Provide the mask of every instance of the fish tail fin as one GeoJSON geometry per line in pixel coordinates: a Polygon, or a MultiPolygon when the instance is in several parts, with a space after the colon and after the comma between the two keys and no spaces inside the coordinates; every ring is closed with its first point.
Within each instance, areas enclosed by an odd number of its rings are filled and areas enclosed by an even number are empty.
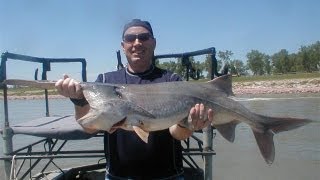
{"type": "Polygon", "coordinates": [[[260,151],[263,157],[267,163],[268,164],[272,164],[274,160],[275,155],[275,151],[273,137],[274,133],[273,132],[269,130],[262,133],[257,131],[252,130],[255,137],[257,143],[260,151]]]}
{"type": "Polygon", "coordinates": [[[263,119],[264,119],[263,123],[261,123],[263,126],[263,131],[255,130],[257,129],[252,129],[257,143],[261,153],[263,157],[268,164],[272,164],[274,160],[275,154],[275,150],[273,138],[274,134],[284,131],[288,131],[300,127],[309,123],[313,121],[306,119],[292,118],[270,117],[265,116],[261,115],[256,115],[258,116],[263,119]]]}
{"type": "Polygon", "coordinates": [[[264,120],[262,124],[268,129],[272,130],[273,133],[279,133],[279,132],[292,130],[298,128],[314,121],[307,119],[298,118],[284,117],[270,117],[261,115],[257,115],[264,120]]]}

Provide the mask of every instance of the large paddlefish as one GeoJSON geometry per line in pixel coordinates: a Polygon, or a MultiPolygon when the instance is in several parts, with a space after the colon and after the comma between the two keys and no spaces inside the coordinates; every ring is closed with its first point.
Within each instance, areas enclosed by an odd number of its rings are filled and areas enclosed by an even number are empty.
{"type": "MultiPolygon", "coordinates": [[[[178,123],[182,124],[187,128],[193,129],[190,122],[187,117],[190,110],[196,103],[202,103],[208,108],[212,108],[214,112],[214,119],[212,124],[224,138],[231,142],[235,140],[235,129],[237,124],[243,122],[249,125],[253,132],[262,155],[266,162],[270,165],[274,160],[275,152],[273,138],[274,134],[284,131],[291,130],[311,122],[311,120],[291,117],[271,117],[254,113],[241,104],[229,96],[233,96],[231,78],[228,74],[207,82],[185,82],[181,81],[150,84],[143,85],[129,84],[86,83],[84,82],[80,83],[85,97],[89,103],[90,107],[90,111],[77,121],[84,127],[111,132],[112,133],[118,128],[135,131],[141,139],[147,142],[149,132],[168,128],[173,125],[178,123]]],[[[54,82],[42,81],[10,80],[6,80],[5,84],[33,86],[43,88],[54,88],[54,82]]]]}

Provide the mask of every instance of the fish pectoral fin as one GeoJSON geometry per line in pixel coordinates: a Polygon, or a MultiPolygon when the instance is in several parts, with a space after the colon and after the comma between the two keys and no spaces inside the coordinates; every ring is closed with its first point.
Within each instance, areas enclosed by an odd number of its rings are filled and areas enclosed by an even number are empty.
{"type": "Polygon", "coordinates": [[[222,136],[230,142],[234,142],[235,136],[235,131],[236,125],[240,122],[238,121],[232,121],[232,122],[225,124],[218,125],[214,125],[214,126],[219,132],[222,136]]]}
{"type": "Polygon", "coordinates": [[[153,114],[149,112],[140,106],[138,105],[135,105],[131,106],[131,107],[134,113],[144,116],[144,117],[148,117],[154,119],[156,118],[153,114]]]}
{"type": "Polygon", "coordinates": [[[139,127],[137,126],[132,126],[133,129],[136,133],[141,139],[142,140],[146,143],[148,143],[149,132],[145,131],[139,127]]]}
{"type": "Polygon", "coordinates": [[[263,157],[268,164],[272,164],[274,160],[275,154],[275,149],[273,139],[274,133],[270,130],[265,131],[264,133],[258,132],[257,132],[253,130],[253,133],[256,139],[258,146],[263,157]]]}

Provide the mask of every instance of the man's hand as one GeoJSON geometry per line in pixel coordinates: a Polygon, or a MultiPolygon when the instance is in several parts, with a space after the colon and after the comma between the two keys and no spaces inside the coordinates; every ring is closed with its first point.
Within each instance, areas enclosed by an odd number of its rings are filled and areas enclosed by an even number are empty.
{"type": "Polygon", "coordinates": [[[197,131],[202,129],[206,127],[212,123],[213,119],[213,111],[212,109],[208,109],[206,113],[205,108],[203,104],[196,104],[195,106],[191,108],[188,119],[188,121],[191,121],[193,131],[197,131]]]}
{"type": "Polygon", "coordinates": [[[213,110],[211,109],[206,110],[203,104],[197,104],[193,107],[192,107],[189,113],[188,121],[191,123],[192,128],[191,130],[182,126],[178,124],[174,125],[169,128],[170,133],[175,139],[179,140],[183,140],[188,138],[192,135],[193,131],[197,131],[202,129],[206,127],[212,123],[213,119],[213,110]]]}
{"type": "Polygon", "coordinates": [[[69,76],[68,75],[64,75],[63,79],[59,79],[55,84],[55,86],[58,91],[58,93],[66,97],[77,99],[81,99],[84,98],[83,92],[79,83],[73,79],[69,78],[69,76]]]}
{"type": "MultiPolygon", "coordinates": [[[[58,93],[66,97],[74,99],[84,99],[84,95],[80,85],[78,81],[77,83],[74,79],[69,78],[69,76],[68,75],[64,75],[63,79],[59,79],[55,84],[55,86],[58,91],[58,93]]],[[[90,108],[90,106],[89,105],[81,106],[75,105],[75,119],[77,120],[87,114],[90,108]]],[[[91,134],[99,132],[97,130],[93,129],[84,128],[84,129],[86,132],[91,134]]]]}

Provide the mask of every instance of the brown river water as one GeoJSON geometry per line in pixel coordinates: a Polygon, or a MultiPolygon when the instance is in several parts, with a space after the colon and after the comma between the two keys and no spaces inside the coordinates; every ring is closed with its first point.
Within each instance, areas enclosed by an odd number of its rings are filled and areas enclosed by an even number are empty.
{"type": "MultiPolygon", "coordinates": [[[[230,143],[225,140],[216,132],[216,136],[213,143],[217,155],[213,157],[213,180],[229,180],[233,179],[242,180],[299,180],[303,179],[308,180],[316,180],[320,179],[320,123],[314,123],[292,131],[276,134],[274,138],[276,151],[275,162],[271,165],[266,164],[261,156],[250,128],[244,124],[237,125],[236,134],[236,138],[234,143],[230,143]]],[[[320,94],[281,94],[277,95],[273,94],[261,95],[245,95],[237,96],[237,99],[247,107],[257,113],[273,116],[288,116],[310,118],[320,122],[320,94]]],[[[45,104],[43,100],[39,99],[35,100],[11,100],[9,103],[9,119],[11,124],[22,122],[36,118],[45,116],[45,104]]],[[[102,149],[102,138],[93,138],[88,140],[80,140],[67,143],[66,150],[102,149]]],[[[73,113],[73,108],[71,103],[65,99],[51,99],[50,104],[50,115],[65,115],[73,113]]],[[[39,139],[31,136],[16,135],[14,138],[14,149],[24,146],[39,139]]],[[[83,164],[83,160],[56,160],[55,162],[60,168],[64,168],[83,164]]],[[[0,122],[2,128],[4,119],[3,110],[3,101],[0,99],[0,122]]],[[[91,158],[85,161],[92,164],[100,160],[96,158],[91,158]]],[[[0,180],[3,176],[3,164],[1,161],[0,166],[0,180]]],[[[201,158],[195,158],[200,166],[204,165],[201,158]]],[[[0,140],[0,152],[2,155],[3,146],[2,137],[0,140]]],[[[197,134],[200,138],[202,134],[197,134]]]]}

